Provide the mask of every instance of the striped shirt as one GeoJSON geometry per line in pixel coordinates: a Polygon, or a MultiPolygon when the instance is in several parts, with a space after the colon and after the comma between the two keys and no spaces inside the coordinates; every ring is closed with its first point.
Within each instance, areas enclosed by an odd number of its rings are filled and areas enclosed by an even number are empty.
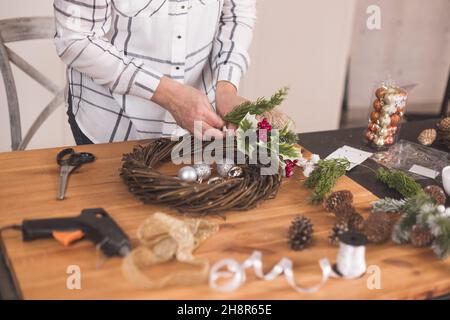
{"type": "Polygon", "coordinates": [[[186,132],[178,126],[169,112],[150,100],[163,76],[169,77],[181,83],[195,87],[205,93],[214,108],[215,88],[218,81],[226,80],[238,87],[242,75],[247,71],[249,64],[248,50],[252,37],[256,11],[256,0],[54,0],[56,27],[55,41],[58,54],[67,66],[68,87],[76,121],[83,133],[91,140],[96,143],[141,139],[172,135],[181,135],[186,132]]]}

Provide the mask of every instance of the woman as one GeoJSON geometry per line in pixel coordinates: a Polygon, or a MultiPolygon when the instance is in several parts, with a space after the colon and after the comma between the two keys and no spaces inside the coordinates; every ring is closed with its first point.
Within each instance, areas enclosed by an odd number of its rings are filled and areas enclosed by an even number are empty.
{"type": "Polygon", "coordinates": [[[248,49],[251,42],[255,17],[255,0],[54,0],[56,26],[56,45],[58,54],[68,67],[69,107],[69,121],[77,144],[121,141],[184,134],[187,130],[194,133],[194,121],[202,121],[203,135],[209,128],[209,135],[222,136],[221,129],[225,122],[220,118],[244,100],[236,94],[240,79],[247,70],[249,63],[248,49]]]}

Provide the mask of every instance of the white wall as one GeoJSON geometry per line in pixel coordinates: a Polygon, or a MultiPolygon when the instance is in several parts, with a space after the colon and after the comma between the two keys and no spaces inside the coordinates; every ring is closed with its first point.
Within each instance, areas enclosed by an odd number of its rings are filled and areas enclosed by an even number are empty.
{"type": "Polygon", "coordinates": [[[409,103],[411,107],[420,108],[424,111],[437,113],[442,102],[450,64],[450,0],[358,0],[355,18],[355,30],[352,41],[350,83],[350,109],[368,108],[371,93],[376,81],[381,81],[389,74],[400,83],[418,83],[417,87],[410,92],[409,103]],[[381,30],[368,30],[366,26],[367,17],[365,10],[369,4],[378,5],[381,9],[381,30]]]}
{"type": "Polygon", "coordinates": [[[296,123],[297,132],[303,132],[336,129],[339,123],[347,59],[349,53],[353,24],[353,19],[355,4],[355,0],[258,0],[258,18],[255,37],[251,52],[252,62],[250,70],[243,83],[242,92],[250,98],[269,95],[278,88],[288,84],[292,90],[283,108],[293,119],[296,123]]]}
{"type": "MultiPolygon", "coordinates": [[[[56,83],[63,87],[65,83],[64,67],[56,54],[52,39],[16,43],[7,45],[13,50],[56,83]]],[[[22,134],[24,135],[29,127],[40,112],[52,98],[52,94],[38,84],[14,66],[13,72],[16,80],[22,121],[22,134]]],[[[30,143],[28,149],[69,145],[74,144],[65,114],[65,109],[62,104],[57,111],[47,120],[30,143]]],[[[0,0],[0,19],[27,16],[49,16],[53,14],[53,0],[17,0],[13,1],[5,0],[0,0]]],[[[0,151],[9,151],[11,146],[8,112],[3,82],[0,76],[0,151]]]]}

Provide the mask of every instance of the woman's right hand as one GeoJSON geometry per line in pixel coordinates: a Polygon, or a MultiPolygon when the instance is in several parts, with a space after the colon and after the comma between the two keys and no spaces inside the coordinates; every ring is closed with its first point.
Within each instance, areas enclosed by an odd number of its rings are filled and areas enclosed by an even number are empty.
{"type": "Polygon", "coordinates": [[[206,95],[193,87],[181,84],[167,77],[163,77],[151,100],[168,110],[176,120],[177,124],[194,134],[198,138],[209,138],[207,137],[223,138],[224,134],[221,130],[224,126],[224,122],[211,106],[206,95]],[[195,121],[201,121],[202,125],[202,131],[197,133],[198,129],[195,126],[195,121]]]}

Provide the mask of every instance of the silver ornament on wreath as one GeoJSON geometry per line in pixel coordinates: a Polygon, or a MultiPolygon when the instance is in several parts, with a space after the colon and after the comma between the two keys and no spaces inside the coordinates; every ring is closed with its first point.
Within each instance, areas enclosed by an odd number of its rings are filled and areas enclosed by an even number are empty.
{"type": "Polygon", "coordinates": [[[230,159],[227,158],[219,162],[218,161],[216,165],[217,173],[222,177],[228,177],[229,175],[230,170],[234,167],[235,167],[234,161],[230,159]]]}
{"type": "Polygon", "coordinates": [[[229,169],[228,176],[232,178],[236,178],[242,176],[243,174],[243,169],[241,167],[237,166],[233,166],[230,170],[229,169]]]}
{"type": "Polygon", "coordinates": [[[182,168],[178,171],[178,172],[177,176],[182,180],[188,182],[190,182],[197,181],[197,177],[198,178],[196,170],[192,167],[191,166],[187,166],[182,168]]]}
{"type": "Polygon", "coordinates": [[[201,163],[197,163],[192,167],[195,169],[197,176],[197,181],[198,179],[201,183],[204,180],[208,179],[211,175],[211,170],[212,172],[211,166],[203,162],[199,162],[201,163]]]}

